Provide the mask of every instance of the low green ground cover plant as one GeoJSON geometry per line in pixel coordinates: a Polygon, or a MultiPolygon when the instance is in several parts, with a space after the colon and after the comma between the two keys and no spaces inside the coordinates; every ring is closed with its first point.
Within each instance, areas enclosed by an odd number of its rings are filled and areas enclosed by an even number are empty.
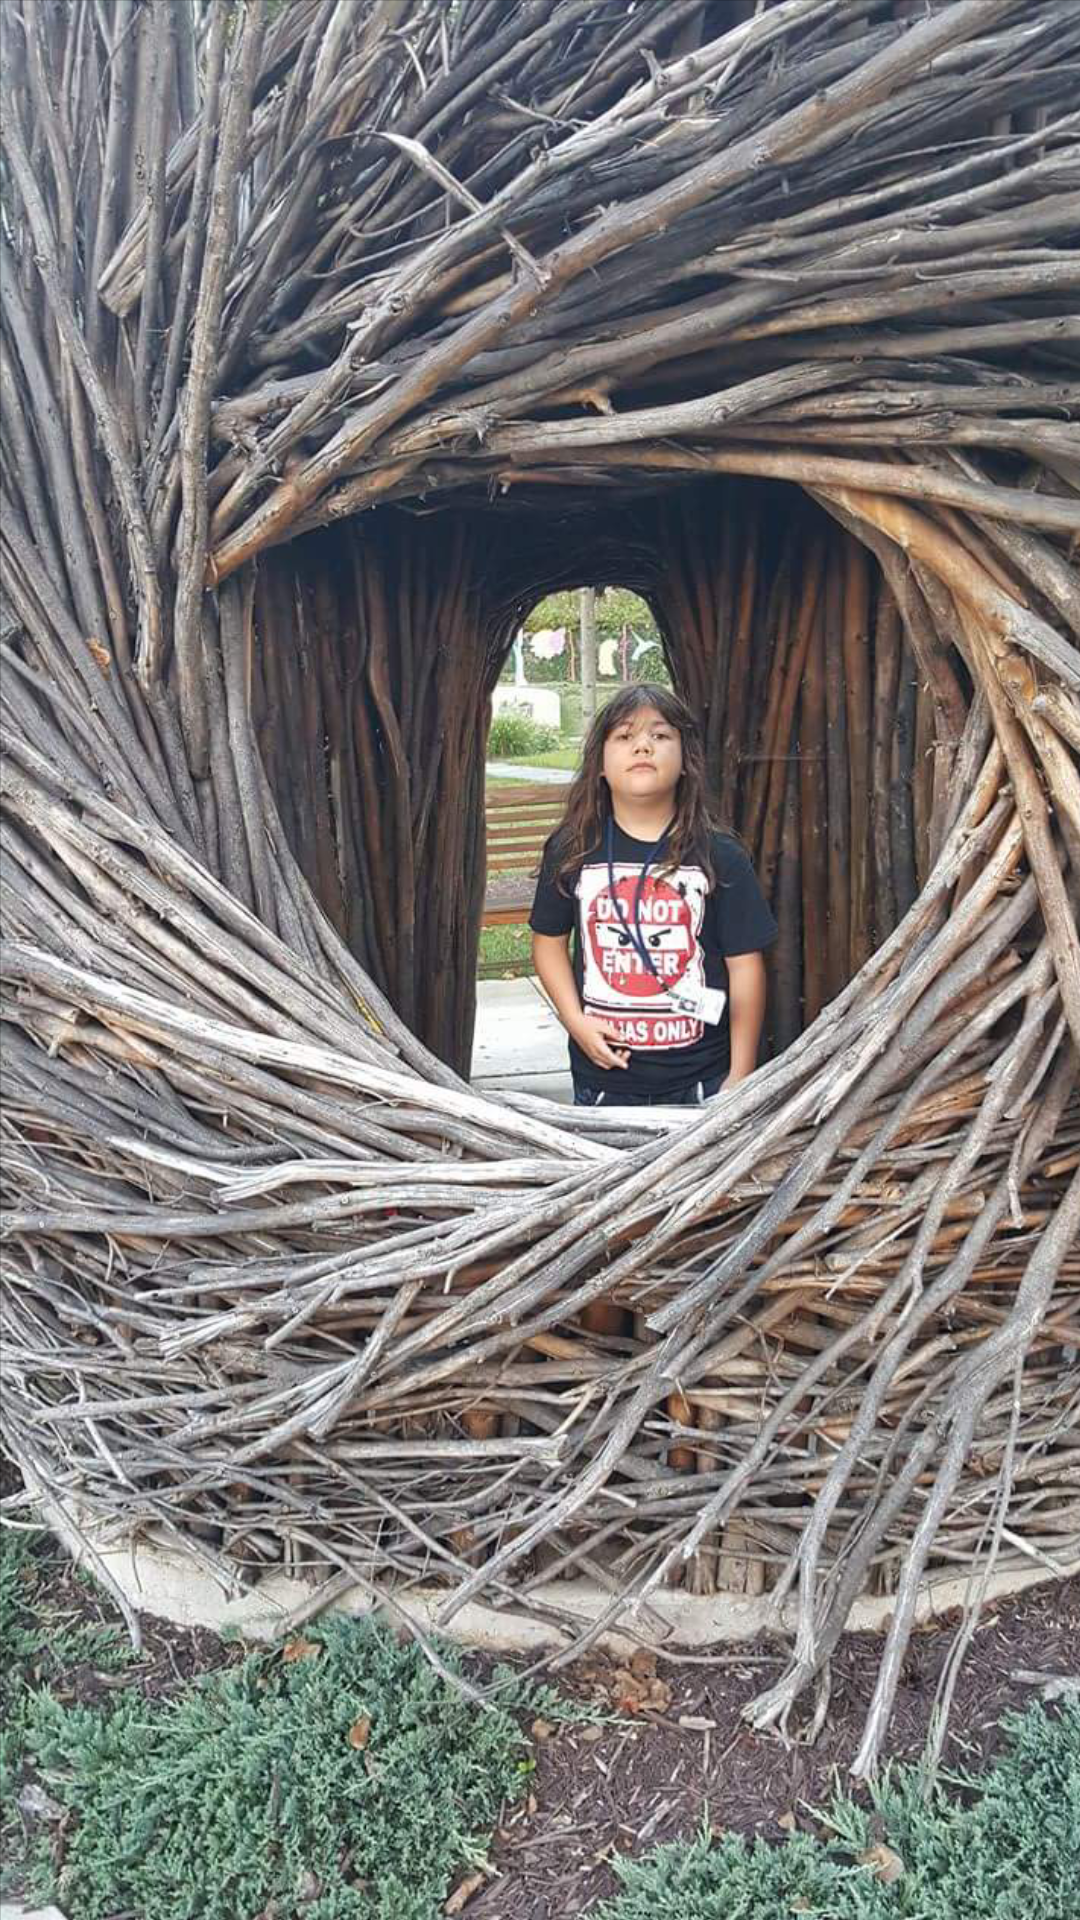
{"type": "Polygon", "coordinates": [[[148,1702],[132,1688],[105,1709],[64,1706],[47,1689],[33,1695],[26,1706],[26,1740],[41,1782],[72,1817],[58,1869],[42,1849],[33,1891],[57,1900],[71,1920],[97,1920],[123,1910],[147,1920],[430,1920],[441,1911],[456,1872],[479,1861],[501,1804],[521,1794],[532,1765],[524,1735],[507,1705],[485,1710],[434,1671],[418,1649],[372,1623],[334,1617],[300,1639],[198,1680],[172,1701],[148,1702]]]}
{"type": "Polygon", "coordinates": [[[44,1532],[3,1527],[0,1531],[0,1842],[6,1869],[17,1868],[24,1846],[24,1831],[16,1803],[27,1765],[29,1708],[37,1690],[55,1685],[66,1672],[83,1667],[110,1674],[123,1671],[133,1657],[126,1635],[109,1621],[94,1620],[49,1593],[58,1567],[79,1580],[44,1532]]]}
{"type": "Polygon", "coordinates": [[[665,1845],[639,1860],[617,1862],[623,1891],[594,1910],[591,1920],[854,1920],[1077,1920],[1080,1915],[1080,1706],[1075,1699],[1056,1712],[1039,1705],[1004,1721],[1009,1745],[1000,1759],[982,1775],[945,1777],[927,1793],[917,1766],[888,1768],[866,1806],[839,1794],[819,1818],[828,1838],[799,1833],[783,1844],[704,1833],[694,1841],[665,1845]]]}

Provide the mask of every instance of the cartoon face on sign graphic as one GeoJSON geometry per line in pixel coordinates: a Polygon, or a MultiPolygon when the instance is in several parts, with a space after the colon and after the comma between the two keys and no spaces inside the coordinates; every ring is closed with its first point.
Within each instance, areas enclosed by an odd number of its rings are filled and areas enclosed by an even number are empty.
{"type": "Polygon", "coordinates": [[[649,875],[642,889],[635,924],[653,963],[647,967],[628,931],[635,923],[634,908],[641,868],[616,865],[614,904],[606,865],[587,865],[582,871],[578,885],[583,935],[583,1001],[586,1008],[615,1021],[632,1047],[645,1049],[689,1044],[704,1031],[699,1020],[671,1006],[671,990],[692,991],[704,986],[704,962],[699,937],[709,885],[700,867],[686,867],[660,877],[649,875]]]}
{"type": "Polygon", "coordinates": [[[651,1000],[682,980],[697,950],[690,907],[684,890],[682,894],[666,880],[648,877],[642,891],[635,927],[650,958],[653,966],[647,967],[629,930],[635,926],[636,877],[616,880],[616,903],[608,886],[592,902],[587,924],[592,959],[605,983],[615,994],[651,1000]]]}

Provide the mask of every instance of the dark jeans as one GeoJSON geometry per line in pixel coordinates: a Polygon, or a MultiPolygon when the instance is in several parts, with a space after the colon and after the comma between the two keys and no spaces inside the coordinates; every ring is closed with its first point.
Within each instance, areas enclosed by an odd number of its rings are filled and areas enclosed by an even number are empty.
{"type": "Polygon", "coordinates": [[[698,1082],[677,1092],[661,1092],[646,1094],[639,1092],[598,1089],[581,1081],[574,1076],[574,1105],[592,1107],[601,1105],[622,1106],[649,1106],[658,1105],[695,1106],[710,1098],[718,1092],[721,1085],[720,1077],[698,1082]]]}

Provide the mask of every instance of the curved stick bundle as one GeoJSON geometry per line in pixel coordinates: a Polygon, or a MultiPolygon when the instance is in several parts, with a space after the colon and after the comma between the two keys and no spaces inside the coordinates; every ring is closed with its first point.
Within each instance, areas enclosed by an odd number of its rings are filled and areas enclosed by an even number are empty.
{"type": "Polygon", "coordinates": [[[448,1621],[468,1597],[539,1610],[567,1652],[582,1639],[549,1583],[585,1572],[625,1621],[664,1583],[798,1594],[793,1656],[752,1717],[787,1726],[863,1591],[895,1596],[857,1771],[879,1757],[920,1582],[931,1572],[1066,1564],[1076,1555],[1080,1306],[1080,532],[1077,341],[1080,150],[1070,92],[1080,21],[1065,0],[950,0],[925,14],[895,0],[781,0],[765,7],[647,0],[620,15],[600,0],[300,1],[177,8],[165,0],[12,1],[5,11],[3,388],[5,1447],[33,1481],[86,1522],[182,1541],[232,1579],[280,1565],[392,1587],[443,1580],[448,1621]],[[573,1111],[465,1085],[479,903],[486,704],[523,604],[589,567],[650,592],[681,684],[703,714],[717,798],[747,836],[785,923],[773,1058],[699,1117],[573,1111]],[[777,537],[779,481],[812,495],[802,546],[777,537]],[[609,1333],[581,1324],[599,1298],[609,1333]]]}

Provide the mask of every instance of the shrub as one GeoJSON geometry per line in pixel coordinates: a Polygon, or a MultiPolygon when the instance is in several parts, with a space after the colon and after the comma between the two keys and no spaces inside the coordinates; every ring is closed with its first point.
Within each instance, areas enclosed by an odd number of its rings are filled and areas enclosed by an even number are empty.
{"type": "Polygon", "coordinates": [[[525,708],[509,705],[495,715],[491,724],[488,743],[489,756],[525,758],[530,754],[549,751],[558,745],[558,734],[554,729],[535,720],[525,708]]]}

